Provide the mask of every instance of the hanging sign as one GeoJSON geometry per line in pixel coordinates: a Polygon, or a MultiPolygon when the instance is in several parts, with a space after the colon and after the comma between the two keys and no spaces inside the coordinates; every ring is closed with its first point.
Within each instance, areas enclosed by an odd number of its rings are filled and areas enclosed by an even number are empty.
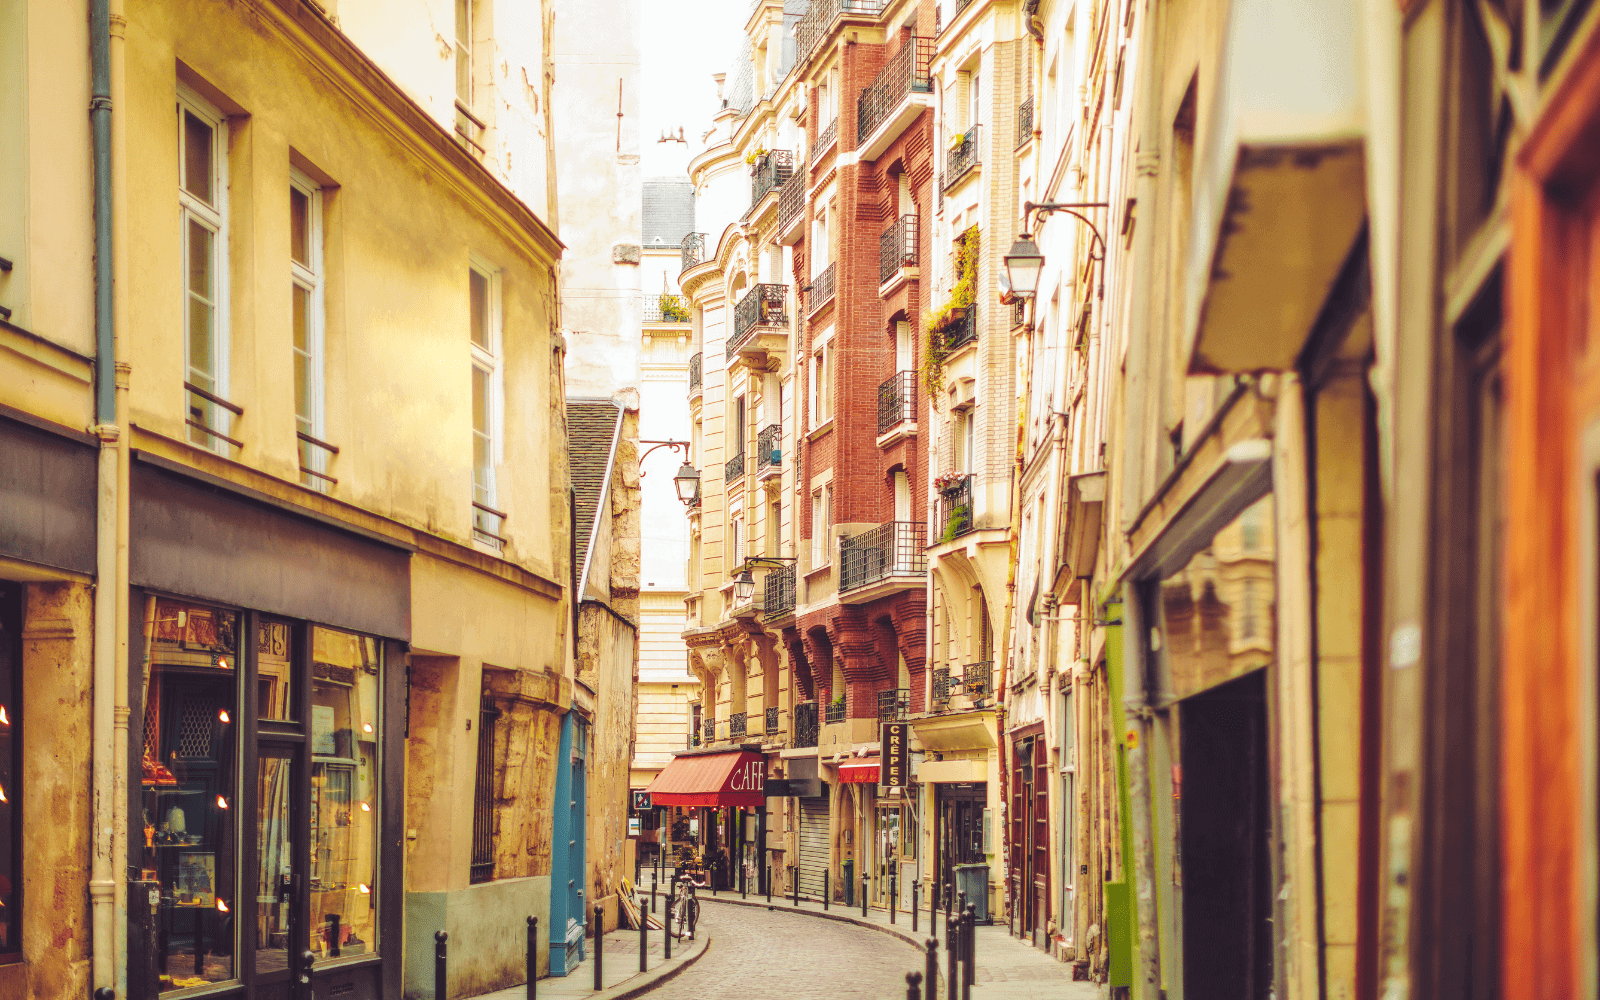
{"type": "Polygon", "coordinates": [[[911,774],[909,744],[909,724],[904,722],[894,722],[881,725],[881,741],[880,786],[904,788],[911,784],[911,774]]]}
{"type": "Polygon", "coordinates": [[[632,810],[637,813],[649,812],[653,809],[652,794],[650,791],[640,790],[632,790],[632,810]]]}

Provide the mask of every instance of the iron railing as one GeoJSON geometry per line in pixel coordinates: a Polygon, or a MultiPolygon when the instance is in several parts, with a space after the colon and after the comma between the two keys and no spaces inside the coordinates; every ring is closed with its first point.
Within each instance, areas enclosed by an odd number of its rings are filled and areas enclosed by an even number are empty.
{"type": "Polygon", "coordinates": [[[808,314],[814,313],[833,299],[835,295],[837,268],[837,263],[833,263],[813,279],[810,291],[807,298],[808,314]]]}
{"type": "Polygon", "coordinates": [[[951,680],[949,666],[939,666],[931,669],[931,699],[936,710],[944,710],[949,706],[951,680]]]}
{"type": "Polygon", "coordinates": [[[907,214],[896,219],[880,238],[880,284],[887,284],[902,268],[918,265],[918,220],[915,215],[907,214]]]}
{"type": "Polygon", "coordinates": [[[761,283],[756,285],[736,304],[734,314],[734,336],[729,340],[726,350],[726,358],[732,359],[757,326],[788,328],[788,318],[785,311],[786,289],[784,285],[773,283],[761,283]]]}
{"type": "Polygon", "coordinates": [[[674,296],[672,298],[677,300],[675,304],[670,304],[664,310],[659,298],[646,301],[644,305],[644,323],[690,323],[690,317],[688,307],[681,298],[674,296]]]}
{"type": "Polygon", "coordinates": [[[955,0],[954,12],[954,16],[959,16],[970,4],[973,0],[955,0]]]}
{"type": "Polygon", "coordinates": [[[966,664],[963,668],[962,673],[963,692],[975,707],[982,707],[983,703],[992,695],[993,660],[966,664]]]}
{"type": "Polygon", "coordinates": [[[972,474],[962,476],[957,485],[941,490],[936,511],[935,526],[940,533],[939,542],[947,542],[972,530],[973,524],[972,497],[972,474]]]}
{"type": "Polygon", "coordinates": [[[870,86],[863,91],[858,101],[857,142],[858,148],[913,93],[930,93],[932,88],[929,67],[933,50],[933,39],[912,37],[888,61],[870,86]]]}
{"type": "Polygon", "coordinates": [[[492,881],[495,864],[495,784],[499,773],[494,754],[496,728],[500,713],[489,698],[483,698],[480,704],[472,835],[473,850],[469,881],[473,884],[492,881]]]}
{"type": "Polygon", "coordinates": [[[747,713],[743,712],[730,713],[729,722],[729,739],[735,739],[744,738],[747,734],[747,713]]]}
{"type": "Polygon", "coordinates": [[[680,246],[680,272],[705,262],[708,238],[706,233],[696,233],[692,232],[685,235],[680,246]]]}
{"type": "Polygon", "coordinates": [[[770,424],[758,433],[756,441],[756,467],[758,473],[781,467],[781,426],[777,424],[770,424]]]}
{"type": "Polygon", "coordinates": [[[867,15],[876,15],[881,13],[884,7],[884,0],[812,0],[811,5],[796,27],[796,50],[795,69],[802,67],[815,48],[828,34],[834,21],[840,14],[867,15]]]}
{"type": "Polygon", "coordinates": [[[752,177],[752,206],[759,204],[766,195],[781,187],[794,174],[794,159],[793,152],[789,150],[772,150],[757,158],[755,162],[752,177]]]}
{"type": "Polygon", "coordinates": [[[700,390],[703,384],[703,355],[697,351],[689,360],[688,367],[688,381],[689,391],[691,395],[700,390]]]}
{"type": "Polygon", "coordinates": [[[977,339],[978,331],[976,303],[967,307],[965,315],[961,318],[949,321],[943,331],[944,345],[947,351],[952,351],[977,339]]]}
{"type": "Polygon", "coordinates": [[[845,722],[847,717],[847,708],[845,702],[841,701],[828,704],[825,711],[825,724],[835,724],[845,722]]]}
{"type": "Polygon", "coordinates": [[[777,734],[779,725],[779,708],[774,706],[765,708],[765,726],[764,733],[769,736],[777,734]]]}
{"type": "Polygon", "coordinates": [[[908,688],[880,690],[877,694],[879,723],[903,721],[910,714],[910,692],[908,688]]]}
{"type": "Polygon", "coordinates": [[[768,572],[765,578],[764,618],[774,619],[792,612],[796,606],[797,578],[795,565],[786,565],[768,572]]]}
{"type": "Polygon", "coordinates": [[[896,520],[840,540],[840,592],[856,589],[896,576],[914,576],[926,572],[926,526],[919,522],[901,522],[896,520]]]}
{"type": "Polygon", "coordinates": [[[916,371],[901,371],[879,386],[878,401],[878,434],[883,434],[902,422],[915,420],[917,404],[916,396],[918,379],[916,371]]]}
{"type": "Polygon", "coordinates": [[[947,150],[943,183],[943,189],[947,190],[955,185],[971,170],[981,162],[980,147],[981,125],[974,124],[963,134],[959,143],[953,145],[947,150]]]}
{"type": "Polygon", "coordinates": [[[836,117],[820,130],[815,148],[818,152],[824,151],[834,144],[837,137],[838,123],[838,118],[836,117]]]}
{"type": "Polygon", "coordinates": [[[703,724],[702,742],[708,745],[716,741],[716,721],[713,719],[706,719],[703,724]]]}
{"type": "Polygon", "coordinates": [[[730,482],[738,478],[744,474],[745,470],[745,455],[741,452],[725,463],[725,482],[730,482]]]}
{"type": "Polygon", "coordinates": [[[1018,107],[1015,146],[1020,147],[1032,139],[1034,128],[1034,99],[1030,97],[1018,107]]]}
{"type": "Polygon", "coordinates": [[[817,703],[813,701],[796,703],[792,715],[792,746],[798,748],[818,746],[819,729],[817,703]]]}
{"type": "Polygon", "coordinates": [[[779,229],[785,229],[804,212],[808,172],[802,163],[784,184],[779,193],[779,229]]]}

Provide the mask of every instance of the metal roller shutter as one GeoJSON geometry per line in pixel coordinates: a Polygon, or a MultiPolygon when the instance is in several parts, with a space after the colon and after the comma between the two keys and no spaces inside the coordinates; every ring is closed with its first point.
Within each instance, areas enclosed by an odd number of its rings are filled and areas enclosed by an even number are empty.
{"type": "Polygon", "coordinates": [[[801,895],[821,899],[823,894],[824,877],[829,861],[829,845],[828,840],[829,822],[828,799],[826,795],[816,798],[800,798],[799,884],[801,895]]]}

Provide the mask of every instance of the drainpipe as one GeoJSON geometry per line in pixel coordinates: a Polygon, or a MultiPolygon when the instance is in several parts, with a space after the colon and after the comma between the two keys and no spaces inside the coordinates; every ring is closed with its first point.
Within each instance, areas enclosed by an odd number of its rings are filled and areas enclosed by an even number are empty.
{"type": "MultiPolygon", "coordinates": [[[[1151,351],[1156,207],[1160,141],[1159,52],[1162,36],[1163,8],[1159,0],[1146,0],[1138,41],[1140,82],[1135,113],[1138,131],[1135,191],[1138,212],[1133,247],[1133,291],[1127,328],[1128,350],[1121,486],[1123,530],[1129,527],[1143,499],[1145,439],[1149,430],[1146,411],[1147,383],[1144,373],[1151,351]]],[[[1125,585],[1124,617],[1128,624],[1124,660],[1123,705],[1129,730],[1127,759],[1130,787],[1130,821],[1134,857],[1134,898],[1138,935],[1135,981],[1135,998],[1159,998],[1161,981],[1150,798],[1148,744],[1151,733],[1146,661],[1149,634],[1138,582],[1125,585]]]]}

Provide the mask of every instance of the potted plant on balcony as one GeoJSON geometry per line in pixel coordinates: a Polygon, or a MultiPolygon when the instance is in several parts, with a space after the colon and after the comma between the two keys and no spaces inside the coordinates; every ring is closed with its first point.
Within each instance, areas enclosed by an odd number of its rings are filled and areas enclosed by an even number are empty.
{"type": "Polygon", "coordinates": [[[664,292],[658,297],[658,305],[661,317],[664,322],[688,322],[690,317],[688,308],[680,296],[664,292]]]}
{"type": "Polygon", "coordinates": [[[752,173],[754,173],[760,160],[767,155],[767,149],[763,146],[758,146],[746,155],[745,162],[752,167],[752,173]]]}
{"type": "Polygon", "coordinates": [[[954,492],[960,488],[966,479],[966,473],[946,472],[934,478],[935,489],[942,494],[947,495],[954,492]]]}
{"type": "Polygon", "coordinates": [[[945,303],[929,312],[926,318],[926,343],[922,361],[922,381],[931,398],[937,399],[943,391],[944,362],[949,353],[948,342],[950,333],[964,321],[975,299],[978,265],[978,227],[974,225],[960,235],[956,242],[956,280],[945,303]]]}

